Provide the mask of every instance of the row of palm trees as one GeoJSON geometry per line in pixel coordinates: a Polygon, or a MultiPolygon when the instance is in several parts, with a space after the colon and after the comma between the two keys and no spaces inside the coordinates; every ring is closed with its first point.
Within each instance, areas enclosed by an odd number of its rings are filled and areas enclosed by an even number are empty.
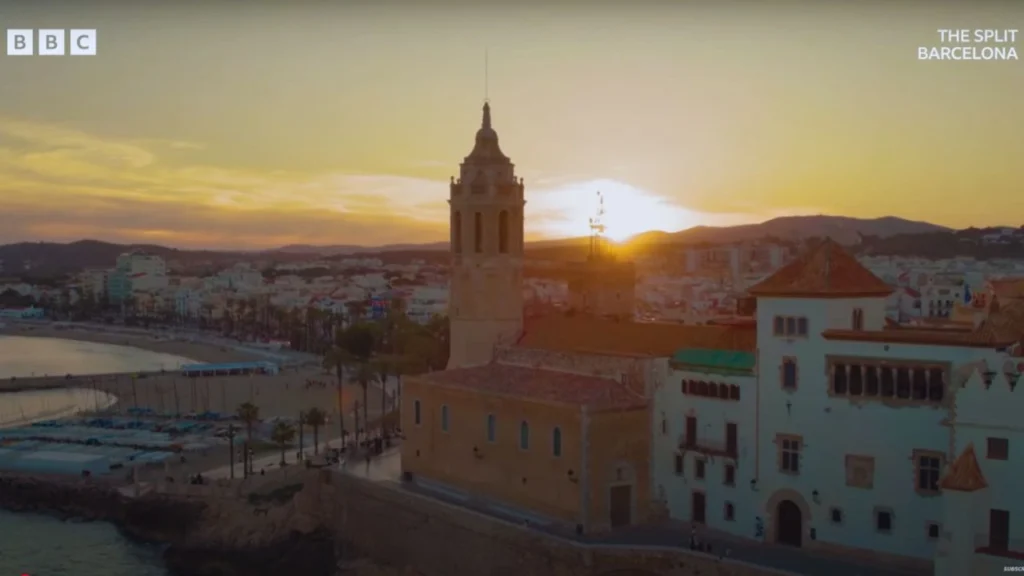
{"type": "MultiPolygon", "coordinates": [[[[349,433],[346,427],[343,389],[346,384],[357,384],[362,390],[362,419],[356,410],[355,443],[359,444],[361,432],[369,426],[369,391],[371,384],[379,383],[381,391],[381,423],[387,414],[396,412],[400,402],[402,376],[443,369],[447,363],[449,334],[447,318],[438,317],[423,325],[410,321],[399,301],[382,318],[355,322],[343,327],[336,327],[331,346],[324,351],[323,367],[335,372],[340,435],[344,442],[349,433]],[[396,384],[389,401],[387,383],[393,376],[396,384]]],[[[298,438],[302,453],[303,426],[309,426],[313,432],[314,454],[319,452],[319,430],[328,423],[328,414],[322,408],[314,407],[300,413],[297,425],[282,421],[277,422],[271,431],[270,439],[281,449],[282,464],[285,460],[285,449],[298,438]]],[[[260,421],[260,408],[250,401],[237,406],[236,416],[245,426],[247,441],[246,457],[248,463],[248,447],[252,446],[253,427],[260,421]]],[[[246,468],[246,473],[251,473],[250,462],[246,468]]]]}
{"type": "Polygon", "coordinates": [[[396,303],[378,320],[356,322],[337,330],[333,345],[324,354],[323,364],[326,369],[333,370],[336,376],[340,433],[346,436],[343,401],[343,386],[348,383],[357,384],[362,390],[362,427],[357,420],[355,427],[357,444],[359,440],[359,432],[369,420],[368,409],[370,384],[380,383],[382,416],[398,408],[401,395],[402,376],[444,368],[447,362],[448,346],[447,319],[438,318],[425,325],[419,325],[409,319],[400,302],[396,303]],[[387,383],[393,377],[395,381],[390,408],[387,383]]]}
{"type": "MultiPolygon", "coordinates": [[[[285,455],[287,447],[298,437],[299,443],[299,453],[303,451],[302,443],[304,435],[301,428],[305,425],[312,427],[314,455],[319,453],[319,430],[327,423],[328,417],[325,411],[318,408],[312,408],[301,413],[298,422],[298,428],[290,422],[281,420],[275,423],[270,436],[272,442],[278,445],[281,452],[281,464],[284,465],[286,461],[285,455]]],[[[245,425],[246,433],[245,459],[246,463],[244,470],[247,475],[252,473],[251,459],[248,457],[249,449],[253,444],[253,428],[260,420],[260,410],[258,406],[250,402],[246,402],[239,405],[236,411],[236,417],[245,425]]]]}

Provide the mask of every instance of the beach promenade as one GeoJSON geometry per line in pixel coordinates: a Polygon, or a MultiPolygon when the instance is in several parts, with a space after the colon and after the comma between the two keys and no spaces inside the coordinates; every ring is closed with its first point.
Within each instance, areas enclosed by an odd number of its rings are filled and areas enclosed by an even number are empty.
{"type": "MultiPolygon", "coordinates": [[[[272,374],[226,375],[187,377],[175,368],[156,372],[95,375],[61,375],[0,380],[0,392],[50,390],[55,394],[76,393],[82,412],[131,417],[143,413],[186,419],[210,412],[232,415],[242,403],[250,402],[258,407],[260,420],[266,422],[284,418],[295,423],[301,414],[315,408],[325,412],[328,422],[318,430],[319,441],[337,443],[340,436],[339,410],[344,416],[344,426],[352,434],[358,420],[362,424],[364,393],[359,385],[346,381],[339,392],[336,375],[323,369],[318,357],[288,351],[251,349],[246,344],[208,335],[148,332],[132,328],[77,325],[73,327],[39,323],[7,324],[0,335],[56,338],[125,346],[192,359],[202,363],[217,363],[261,360],[278,363],[282,370],[272,374]]],[[[167,468],[146,469],[143,475],[148,478],[168,474],[185,478],[190,474],[223,468],[229,476],[229,450],[226,446],[188,455],[187,462],[181,463],[175,458],[167,468]]],[[[372,421],[394,406],[396,380],[392,378],[385,387],[388,393],[385,398],[379,383],[372,383],[366,390],[367,417],[372,421]]],[[[260,425],[255,444],[257,462],[252,469],[258,474],[261,467],[278,464],[280,452],[269,440],[272,423],[260,425]]],[[[6,424],[22,426],[41,419],[72,416],[74,411],[67,411],[62,409],[22,421],[16,418],[6,424]]],[[[312,429],[305,425],[303,443],[307,454],[312,454],[312,429]]],[[[239,443],[245,434],[244,425],[237,420],[239,443]]],[[[287,452],[293,457],[298,448],[297,439],[287,452]]],[[[241,466],[236,464],[236,474],[241,475],[241,466]]],[[[240,458],[241,448],[236,448],[235,455],[240,458]]]]}

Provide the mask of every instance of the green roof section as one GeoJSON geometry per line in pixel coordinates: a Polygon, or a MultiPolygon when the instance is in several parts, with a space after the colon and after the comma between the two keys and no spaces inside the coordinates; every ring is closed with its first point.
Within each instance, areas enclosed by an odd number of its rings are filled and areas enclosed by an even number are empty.
{"type": "Polygon", "coordinates": [[[682,349],[675,352],[671,360],[672,364],[702,369],[738,372],[752,372],[756,363],[756,357],[753,353],[734,351],[699,349],[682,349]]]}

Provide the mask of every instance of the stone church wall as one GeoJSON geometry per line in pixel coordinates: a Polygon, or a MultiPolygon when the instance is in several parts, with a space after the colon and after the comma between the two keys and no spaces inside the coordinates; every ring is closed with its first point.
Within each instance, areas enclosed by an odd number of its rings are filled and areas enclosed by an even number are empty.
{"type": "Polygon", "coordinates": [[[493,576],[602,576],[606,575],[741,576],[784,576],[788,573],[715,558],[683,550],[653,548],[640,550],[631,548],[584,546],[569,541],[543,536],[532,530],[411,493],[396,485],[369,482],[344,475],[332,474],[321,491],[320,512],[327,512],[339,541],[376,560],[385,561],[419,576],[461,576],[471,574],[487,574],[493,576]]]}

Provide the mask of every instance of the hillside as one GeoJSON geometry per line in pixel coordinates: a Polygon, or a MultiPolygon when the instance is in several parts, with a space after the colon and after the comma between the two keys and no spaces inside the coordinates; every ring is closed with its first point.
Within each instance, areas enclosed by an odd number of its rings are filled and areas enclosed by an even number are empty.
{"type": "Polygon", "coordinates": [[[886,217],[874,219],[861,219],[848,217],[819,215],[815,216],[796,216],[775,218],[761,223],[727,227],[715,227],[699,226],[673,233],[653,232],[640,235],[630,240],[630,244],[670,243],[693,244],[709,243],[714,244],[749,241],[767,238],[795,241],[811,238],[829,237],[840,243],[849,245],[859,243],[862,237],[870,236],[883,238],[899,235],[950,232],[948,228],[924,222],[912,221],[894,217],[886,217]]]}
{"type": "Polygon", "coordinates": [[[319,254],[327,256],[356,255],[361,254],[433,250],[448,250],[448,242],[438,242],[426,244],[397,244],[378,246],[338,245],[319,246],[309,245],[290,245],[268,251],[266,253],[295,254],[319,254]]]}
{"type": "MultiPolygon", "coordinates": [[[[141,251],[160,256],[173,268],[186,269],[200,269],[215,268],[244,259],[251,259],[253,255],[236,252],[223,252],[208,250],[184,250],[157,245],[139,244],[126,245],[92,240],[83,240],[70,243],[35,242],[0,245],[1,276],[37,278],[47,278],[75,272],[90,268],[112,268],[120,254],[131,251],[141,251]]],[[[278,260],[301,259],[300,255],[282,255],[278,260]]]]}
{"type": "MultiPolygon", "coordinates": [[[[671,251],[686,245],[731,243],[769,238],[784,242],[797,242],[810,238],[830,237],[844,244],[860,244],[859,250],[883,254],[927,255],[934,257],[969,255],[980,257],[1005,257],[1018,251],[1018,247],[987,247],[977,242],[964,242],[964,234],[983,234],[984,230],[955,231],[936,225],[897,218],[861,219],[836,216],[799,216],[778,218],[758,224],[729,227],[697,227],[673,233],[652,232],[639,235],[625,243],[625,249],[634,253],[671,251]]],[[[186,250],[154,245],[124,245],[91,240],[84,240],[67,244],[38,242],[0,245],[1,274],[8,276],[50,277],[90,268],[112,268],[118,255],[129,250],[145,251],[161,256],[175,269],[197,272],[213,269],[239,261],[257,259],[267,262],[288,262],[320,257],[341,258],[347,255],[372,255],[388,262],[398,262],[418,258],[434,263],[446,262],[447,243],[405,244],[371,247],[348,245],[324,246],[293,245],[262,252],[230,252],[186,250]]],[[[534,258],[561,260],[578,260],[586,255],[588,238],[571,238],[527,243],[527,255],[534,258]]]]}
{"type": "MultiPolygon", "coordinates": [[[[627,245],[638,246],[653,244],[695,244],[708,243],[715,244],[755,240],[770,237],[782,240],[799,240],[815,237],[830,237],[843,244],[856,244],[861,236],[874,236],[883,238],[903,234],[917,234],[935,232],[949,232],[948,228],[924,222],[917,222],[894,217],[867,219],[822,215],[782,217],[755,224],[727,227],[712,227],[700,226],[676,232],[651,232],[638,235],[628,241],[627,245]]],[[[305,245],[284,246],[271,252],[335,255],[434,250],[447,250],[448,242],[417,245],[401,244],[373,247],[346,245],[319,246],[305,245]]],[[[589,239],[585,237],[527,242],[527,250],[557,250],[565,249],[571,251],[587,245],[589,239]]]]}

